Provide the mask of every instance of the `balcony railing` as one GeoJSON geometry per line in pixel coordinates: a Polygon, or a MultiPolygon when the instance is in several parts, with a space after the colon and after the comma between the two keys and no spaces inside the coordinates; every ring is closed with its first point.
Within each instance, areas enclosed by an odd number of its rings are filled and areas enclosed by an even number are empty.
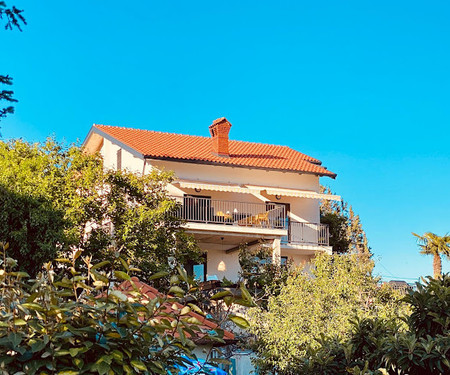
{"type": "Polygon", "coordinates": [[[286,206],[274,203],[253,203],[216,200],[208,198],[186,196],[174,198],[182,203],[177,212],[178,217],[189,222],[193,222],[209,224],[218,224],[275,229],[288,229],[288,235],[282,238],[282,243],[299,244],[305,244],[325,246],[329,246],[329,234],[328,225],[315,223],[303,222],[295,222],[287,219],[286,206]]]}
{"type": "Polygon", "coordinates": [[[278,229],[282,229],[286,228],[286,213],[284,205],[278,205],[274,203],[265,203],[267,204],[215,200],[207,198],[193,197],[188,196],[178,199],[182,204],[177,213],[180,218],[192,222],[233,225],[251,227],[278,229]]]}
{"type": "Polygon", "coordinates": [[[314,245],[329,246],[329,229],[328,225],[324,224],[313,223],[305,222],[294,222],[290,221],[288,229],[288,236],[282,238],[282,243],[301,244],[309,244],[314,245]]]}

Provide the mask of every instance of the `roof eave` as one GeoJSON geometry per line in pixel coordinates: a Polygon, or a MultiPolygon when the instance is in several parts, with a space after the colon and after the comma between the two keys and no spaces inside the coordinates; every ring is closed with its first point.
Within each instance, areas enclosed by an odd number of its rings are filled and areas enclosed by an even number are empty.
{"type": "Polygon", "coordinates": [[[228,167],[233,167],[249,169],[254,169],[270,171],[277,171],[295,173],[315,175],[321,177],[329,177],[335,179],[338,175],[332,172],[326,173],[320,173],[308,171],[304,171],[289,169],[276,168],[272,168],[253,166],[249,166],[237,164],[229,163],[223,163],[211,161],[194,159],[190,159],[169,157],[162,156],[144,155],[145,159],[180,162],[196,164],[217,165],[228,167]]]}

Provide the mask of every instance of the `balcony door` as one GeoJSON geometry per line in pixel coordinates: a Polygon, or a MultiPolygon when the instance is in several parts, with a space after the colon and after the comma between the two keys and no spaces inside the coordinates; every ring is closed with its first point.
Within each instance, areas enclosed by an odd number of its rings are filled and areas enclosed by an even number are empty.
{"type": "Polygon", "coordinates": [[[268,210],[272,209],[275,207],[284,207],[284,215],[282,210],[281,209],[279,215],[277,218],[277,227],[282,228],[284,228],[288,230],[288,235],[281,238],[281,241],[285,243],[289,242],[291,228],[290,221],[290,203],[269,202],[266,205],[268,210]]]}

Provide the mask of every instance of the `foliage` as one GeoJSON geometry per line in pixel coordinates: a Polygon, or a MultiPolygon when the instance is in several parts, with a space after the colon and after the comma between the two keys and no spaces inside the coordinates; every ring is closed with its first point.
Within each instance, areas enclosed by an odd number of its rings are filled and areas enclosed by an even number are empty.
{"type": "Polygon", "coordinates": [[[313,260],[309,273],[304,269],[299,269],[290,277],[279,295],[269,298],[267,310],[256,308],[249,311],[251,330],[256,336],[254,348],[259,358],[256,362],[261,371],[289,374],[291,369],[295,367],[298,359],[306,354],[308,349],[317,349],[320,343],[314,340],[324,335],[332,335],[340,338],[349,337],[351,330],[350,317],[362,318],[376,316],[388,319],[405,313],[403,305],[399,301],[399,296],[387,286],[378,287],[376,278],[372,277],[373,262],[366,256],[353,254],[335,255],[320,254],[313,260]]]}
{"type": "Polygon", "coordinates": [[[10,30],[16,28],[22,32],[21,25],[26,25],[26,21],[22,14],[24,10],[20,10],[14,6],[9,9],[4,1],[0,1],[0,20],[6,20],[5,29],[10,30]]]}
{"type": "Polygon", "coordinates": [[[450,235],[443,236],[439,236],[430,232],[426,232],[423,236],[413,233],[413,234],[418,240],[418,244],[421,250],[420,253],[427,255],[433,255],[433,266],[434,278],[439,278],[442,273],[442,265],[441,256],[444,255],[450,260],[450,235]]]}
{"type": "MultiPolygon", "coordinates": [[[[344,201],[337,202],[333,201],[323,200],[320,207],[321,217],[321,223],[329,225],[330,237],[330,245],[333,249],[333,252],[338,254],[350,252],[351,253],[370,254],[370,249],[365,232],[363,229],[360,217],[354,213],[353,208],[344,201]]],[[[331,194],[331,189],[321,186],[321,191],[327,194],[331,194]]]]}
{"type": "Polygon", "coordinates": [[[20,268],[33,276],[37,274],[43,263],[54,258],[58,251],[62,253],[75,249],[82,249],[86,255],[92,255],[94,260],[117,261],[116,252],[122,254],[130,264],[142,269],[141,279],[147,280],[152,273],[170,270],[170,262],[176,259],[182,263],[187,259],[195,259],[200,256],[200,252],[191,238],[180,229],[181,221],[173,215],[177,207],[176,202],[167,196],[165,186],[172,178],[171,173],[154,171],[142,177],[125,171],[104,170],[100,155],[85,155],[79,147],[66,148],[50,139],[44,144],[30,144],[21,140],[15,140],[0,144],[0,201],[2,208],[0,215],[0,240],[11,243],[10,256],[18,260],[20,268]]]}
{"type": "Polygon", "coordinates": [[[135,286],[127,270],[121,271],[114,268],[112,262],[105,261],[94,265],[90,256],[81,257],[81,250],[72,251],[71,258],[59,259],[59,265],[55,267],[50,263],[45,264],[45,270],[34,280],[29,279],[26,273],[13,271],[15,261],[1,253],[0,281],[1,285],[0,324],[0,372],[5,375],[12,374],[53,374],[66,375],[89,374],[166,374],[168,370],[177,373],[175,367],[183,363],[182,355],[195,359],[192,352],[198,341],[223,342],[223,331],[219,328],[206,332],[191,310],[202,313],[193,300],[191,292],[194,287],[183,268],[178,267],[172,272],[170,296],[158,296],[151,300],[136,288],[126,292],[112,286],[127,281],[135,286]],[[85,266],[81,269],[76,268],[80,258],[85,266]]]}
{"type": "Polygon", "coordinates": [[[405,319],[407,326],[405,330],[393,321],[376,318],[369,318],[352,321],[352,333],[348,339],[340,340],[335,337],[321,339],[319,348],[309,347],[306,355],[301,358],[296,365],[296,374],[401,374],[418,375],[422,374],[439,375],[448,374],[450,370],[450,312],[448,308],[450,301],[450,275],[446,274],[442,279],[435,279],[429,278],[425,285],[417,284],[417,291],[411,293],[403,299],[410,306],[412,313],[405,319]]]}
{"type": "Polygon", "coordinates": [[[255,302],[261,307],[266,307],[269,296],[278,295],[286,283],[292,268],[292,261],[288,260],[287,264],[275,264],[272,260],[272,249],[262,245],[251,248],[246,247],[240,248],[239,261],[241,269],[240,274],[248,290],[251,292],[255,302]]]}
{"type": "MultiPolygon", "coordinates": [[[[5,29],[8,30],[12,30],[14,27],[22,32],[21,25],[26,25],[26,21],[22,14],[23,11],[18,9],[14,5],[9,9],[4,1],[0,1],[0,20],[6,20],[5,29]]],[[[0,101],[4,100],[10,103],[18,101],[13,98],[13,90],[0,90],[0,101]]],[[[4,108],[0,108],[0,120],[10,114],[14,113],[14,106],[8,106],[4,108]]],[[[0,75],[0,85],[12,85],[12,78],[7,75],[0,75]]]]}

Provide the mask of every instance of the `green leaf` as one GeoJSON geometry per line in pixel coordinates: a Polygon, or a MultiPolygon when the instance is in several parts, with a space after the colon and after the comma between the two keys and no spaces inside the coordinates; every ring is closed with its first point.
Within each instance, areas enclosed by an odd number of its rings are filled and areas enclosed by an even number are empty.
{"type": "Polygon", "coordinates": [[[162,271],[158,272],[149,277],[149,280],[153,280],[161,278],[166,276],[170,274],[169,273],[165,271],[162,271]]]}
{"type": "Polygon", "coordinates": [[[124,302],[128,300],[127,296],[123,293],[118,290],[114,290],[109,293],[110,296],[113,296],[117,298],[121,301],[124,302]]]}
{"type": "Polygon", "coordinates": [[[119,260],[126,271],[129,272],[130,268],[129,270],[129,266],[125,260],[121,257],[119,257],[119,260]]]}
{"type": "Polygon", "coordinates": [[[235,323],[237,326],[243,329],[248,329],[250,326],[248,322],[245,318],[239,316],[233,315],[234,316],[230,316],[228,319],[235,323]]]}
{"type": "Polygon", "coordinates": [[[54,262],[62,263],[66,263],[70,264],[72,263],[71,260],[64,258],[58,258],[54,260],[56,261],[54,262]]]}
{"type": "Polygon", "coordinates": [[[127,281],[131,280],[131,277],[126,273],[122,271],[114,271],[114,273],[115,277],[123,280],[127,280],[127,281]]]}
{"type": "Polygon", "coordinates": [[[133,360],[129,363],[136,369],[142,371],[148,371],[148,370],[144,363],[139,360],[133,360]]]}
{"type": "Polygon", "coordinates": [[[173,293],[174,294],[179,294],[183,295],[185,292],[181,287],[174,285],[176,286],[172,286],[169,290],[169,294],[173,293]]]}
{"type": "Polygon", "coordinates": [[[22,337],[23,337],[22,333],[17,332],[13,332],[8,335],[8,339],[14,347],[18,347],[18,346],[22,341],[22,337]]]}
{"type": "Polygon", "coordinates": [[[186,270],[181,266],[177,266],[177,268],[178,272],[182,279],[186,284],[189,284],[188,277],[186,270]]]}
{"type": "Polygon", "coordinates": [[[226,296],[232,296],[232,294],[229,290],[225,290],[217,293],[212,296],[211,299],[215,300],[216,299],[220,299],[226,296]]]}
{"type": "Polygon", "coordinates": [[[240,288],[242,295],[242,299],[243,299],[247,301],[252,305],[254,305],[253,300],[249,292],[243,283],[240,284],[240,288]]]}
{"type": "Polygon", "coordinates": [[[90,268],[91,270],[95,270],[99,268],[104,267],[106,265],[110,264],[110,261],[104,261],[97,263],[90,268]]]}

